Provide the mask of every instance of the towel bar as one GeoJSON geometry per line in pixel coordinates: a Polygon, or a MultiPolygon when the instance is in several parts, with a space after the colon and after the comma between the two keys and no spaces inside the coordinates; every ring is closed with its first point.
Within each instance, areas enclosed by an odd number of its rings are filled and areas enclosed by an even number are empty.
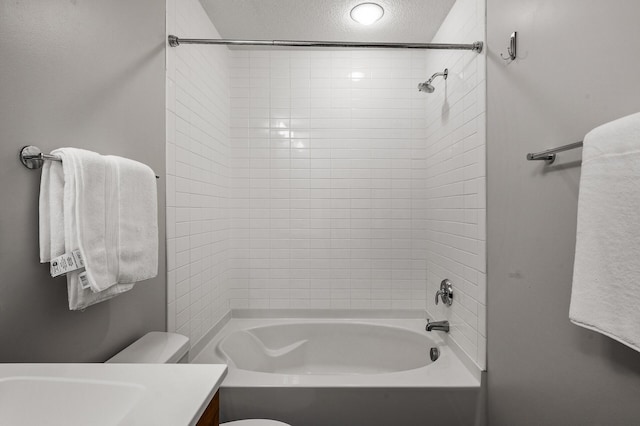
{"type": "MultiPolygon", "coordinates": [[[[56,161],[60,162],[63,160],[59,157],[54,155],[42,153],[42,152],[38,147],[29,145],[30,146],[25,146],[20,150],[19,157],[21,162],[26,168],[31,169],[37,169],[41,168],[45,160],[50,161],[56,161]]],[[[156,179],[160,179],[158,175],[155,175],[156,179]]]]}
{"type": "Polygon", "coordinates": [[[551,164],[555,161],[556,153],[573,149],[582,147],[584,142],[581,141],[555,148],[550,149],[536,153],[528,153],[525,158],[530,161],[537,160],[544,160],[547,164],[551,164]]]}

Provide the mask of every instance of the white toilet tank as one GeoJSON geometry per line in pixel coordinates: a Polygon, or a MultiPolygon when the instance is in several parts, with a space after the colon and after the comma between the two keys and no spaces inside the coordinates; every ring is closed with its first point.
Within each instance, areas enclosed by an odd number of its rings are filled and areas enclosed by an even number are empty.
{"type": "MultiPolygon", "coordinates": [[[[190,348],[189,339],[185,336],[179,334],[166,332],[150,332],[145,335],[105,362],[108,363],[184,363],[188,362],[188,353],[190,348]]],[[[290,426],[284,423],[272,420],[258,419],[249,419],[220,424],[223,426],[290,426]]]]}
{"type": "Polygon", "coordinates": [[[180,334],[165,332],[149,332],[105,362],[108,363],[187,363],[190,346],[189,338],[180,334]]]}

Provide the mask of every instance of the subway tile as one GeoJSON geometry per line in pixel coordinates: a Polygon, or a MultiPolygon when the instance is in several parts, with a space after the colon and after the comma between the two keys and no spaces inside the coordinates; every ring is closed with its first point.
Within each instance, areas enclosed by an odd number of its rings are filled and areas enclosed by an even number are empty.
{"type": "MultiPolygon", "coordinates": [[[[434,289],[447,274],[461,280],[461,302],[452,306],[463,324],[456,329],[454,338],[479,362],[480,341],[471,334],[481,326],[478,317],[485,303],[486,279],[483,275],[485,258],[485,144],[483,67],[484,57],[455,52],[443,57],[431,52],[309,51],[232,51],[217,48],[196,59],[182,52],[166,64],[174,67],[175,100],[167,114],[177,116],[168,131],[167,169],[173,181],[167,180],[168,219],[176,225],[171,234],[170,267],[179,275],[184,266],[194,273],[188,279],[190,296],[200,295],[188,309],[176,314],[175,328],[201,337],[215,320],[231,308],[295,308],[424,309],[434,296],[425,289],[434,289]],[[442,120],[443,85],[431,97],[415,92],[415,78],[423,77],[425,65],[436,68],[449,66],[453,78],[448,82],[449,120],[442,120]]],[[[451,14],[437,38],[460,31],[476,31],[475,15],[451,14]]],[[[183,25],[194,23],[199,33],[217,35],[214,28],[194,15],[203,11],[197,2],[190,1],[182,16],[183,25]]]]}

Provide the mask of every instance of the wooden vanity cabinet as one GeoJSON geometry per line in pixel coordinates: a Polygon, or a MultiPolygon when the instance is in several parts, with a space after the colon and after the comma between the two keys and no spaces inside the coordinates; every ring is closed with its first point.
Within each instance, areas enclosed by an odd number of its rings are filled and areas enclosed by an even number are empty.
{"type": "Polygon", "coordinates": [[[197,426],[219,426],[219,390],[214,396],[197,423],[197,426]]]}

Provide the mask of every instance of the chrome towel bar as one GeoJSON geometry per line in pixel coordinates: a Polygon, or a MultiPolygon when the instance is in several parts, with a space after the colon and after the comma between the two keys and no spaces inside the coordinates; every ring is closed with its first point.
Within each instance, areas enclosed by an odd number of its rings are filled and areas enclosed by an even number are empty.
{"type": "MultiPolygon", "coordinates": [[[[60,162],[63,160],[59,157],[54,155],[42,153],[42,152],[38,147],[29,145],[22,147],[19,153],[19,157],[21,162],[26,168],[31,169],[38,169],[42,167],[44,161],[56,161],[60,162]]],[[[160,179],[158,175],[155,175],[156,179],[160,179]]]]}
{"type": "Polygon", "coordinates": [[[536,153],[528,153],[525,158],[530,161],[537,160],[544,160],[547,164],[551,164],[555,161],[556,157],[556,153],[573,149],[579,148],[583,146],[583,141],[573,143],[555,148],[550,149],[536,153]]]}

